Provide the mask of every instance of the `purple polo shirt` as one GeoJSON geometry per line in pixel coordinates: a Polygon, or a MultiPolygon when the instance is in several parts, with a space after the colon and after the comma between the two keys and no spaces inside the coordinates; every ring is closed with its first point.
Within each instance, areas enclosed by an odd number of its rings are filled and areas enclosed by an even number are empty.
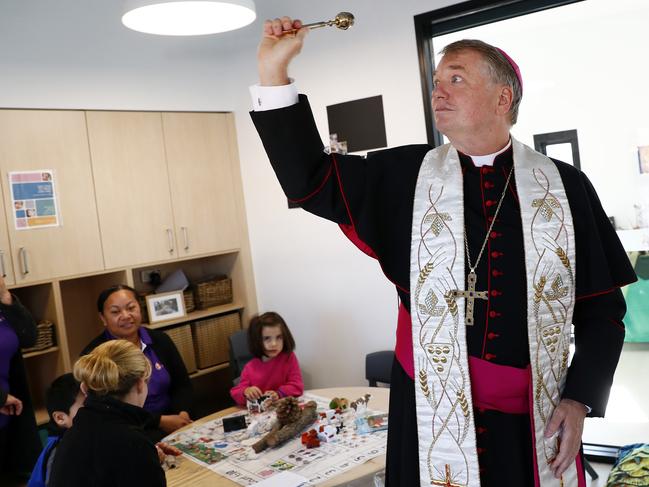
{"type": "MultiPolygon", "coordinates": [[[[9,383],[9,372],[11,360],[19,348],[19,342],[16,334],[0,311],[0,388],[6,392],[10,392],[9,383]]],[[[4,428],[10,421],[11,417],[0,413],[0,429],[4,428]]]]}
{"type": "MultiPolygon", "coordinates": [[[[140,340],[142,344],[142,350],[144,354],[150,362],[152,367],[152,373],[148,383],[148,394],[143,408],[149,412],[161,414],[167,412],[171,402],[169,394],[169,390],[171,382],[170,376],[163,364],[159,360],[151,346],[152,340],[146,328],[140,327],[138,330],[140,340]]],[[[110,339],[117,339],[106,330],[106,336],[110,339]]]]}

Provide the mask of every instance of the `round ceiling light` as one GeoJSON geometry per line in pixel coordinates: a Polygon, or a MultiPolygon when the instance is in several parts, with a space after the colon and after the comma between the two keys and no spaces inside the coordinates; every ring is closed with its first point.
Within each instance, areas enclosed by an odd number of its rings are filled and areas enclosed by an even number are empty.
{"type": "Polygon", "coordinates": [[[126,12],[122,18],[122,23],[130,29],[145,33],[162,35],[181,36],[202,35],[218,33],[237,29],[252,23],[256,17],[254,0],[198,0],[194,1],[176,0],[157,1],[151,0],[131,0],[126,3],[126,12]]]}

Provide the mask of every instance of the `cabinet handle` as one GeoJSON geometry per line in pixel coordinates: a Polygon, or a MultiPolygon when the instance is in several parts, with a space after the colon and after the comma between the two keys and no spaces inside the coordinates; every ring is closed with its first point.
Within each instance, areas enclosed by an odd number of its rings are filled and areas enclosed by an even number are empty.
{"type": "Polygon", "coordinates": [[[4,260],[4,251],[0,250],[0,272],[3,278],[7,276],[6,272],[4,260]]]}
{"type": "Polygon", "coordinates": [[[174,248],[173,233],[171,229],[167,229],[168,240],[169,246],[169,253],[173,253],[174,252],[174,248]]]}
{"type": "Polygon", "coordinates": [[[22,262],[22,273],[25,275],[29,274],[30,270],[29,269],[29,265],[27,249],[25,247],[21,247],[19,250],[19,256],[22,262]]]}
{"type": "Polygon", "coordinates": [[[189,250],[190,244],[189,246],[188,231],[187,227],[183,226],[182,228],[181,226],[182,233],[183,231],[184,243],[185,243],[184,250],[189,250]]]}

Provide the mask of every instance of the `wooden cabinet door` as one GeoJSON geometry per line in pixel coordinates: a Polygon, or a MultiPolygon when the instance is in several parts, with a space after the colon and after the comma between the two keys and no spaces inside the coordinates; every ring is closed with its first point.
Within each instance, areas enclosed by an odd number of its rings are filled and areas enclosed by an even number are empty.
{"type": "Polygon", "coordinates": [[[148,112],[129,112],[87,111],[88,130],[97,203],[106,268],[121,267],[176,258],[177,253],[161,119],[160,113],[148,112]]]}
{"type": "MultiPolygon", "coordinates": [[[[0,275],[4,278],[6,285],[12,285],[15,283],[13,266],[8,235],[8,228],[6,222],[4,211],[0,212],[0,275]]],[[[0,198],[4,195],[0,186],[0,198]]],[[[2,201],[5,201],[3,197],[2,201]]]]}
{"type": "Polygon", "coordinates": [[[229,122],[228,115],[215,113],[163,113],[162,116],[174,214],[180,256],[192,256],[224,250],[237,249],[240,245],[240,225],[235,197],[233,171],[237,167],[232,164],[229,147],[230,140],[228,131],[233,128],[229,122]]]}
{"type": "MultiPolygon", "coordinates": [[[[79,111],[34,110],[0,110],[0,117],[0,163],[5,211],[14,267],[16,284],[97,271],[103,269],[103,263],[89,157],[85,115],[79,111]],[[18,230],[8,173],[15,171],[24,172],[49,170],[53,180],[58,218],[58,226],[44,227],[31,227],[25,230],[18,230]]],[[[37,205],[36,215],[52,211],[51,200],[42,199],[37,205]]]]}

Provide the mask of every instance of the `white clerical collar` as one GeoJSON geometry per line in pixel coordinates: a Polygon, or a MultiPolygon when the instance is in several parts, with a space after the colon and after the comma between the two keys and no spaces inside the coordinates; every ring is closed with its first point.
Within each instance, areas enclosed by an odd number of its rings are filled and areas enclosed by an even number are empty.
{"type": "Polygon", "coordinates": [[[494,153],[486,155],[475,156],[473,155],[469,155],[473,162],[476,167],[481,167],[487,165],[492,165],[496,157],[500,154],[504,152],[511,147],[512,143],[511,138],[510,138],[506,146],[500,150],[494,153]]]}

